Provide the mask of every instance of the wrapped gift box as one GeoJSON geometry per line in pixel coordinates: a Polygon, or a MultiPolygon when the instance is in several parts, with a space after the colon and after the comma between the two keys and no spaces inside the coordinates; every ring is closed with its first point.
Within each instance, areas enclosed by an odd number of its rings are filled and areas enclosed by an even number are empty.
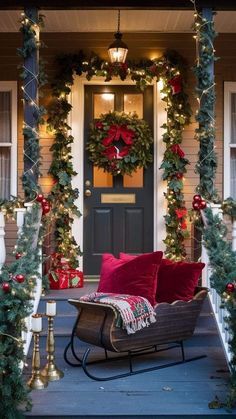
{"type": "Polygon", "coordinates": [[[79,288],[83,287],[83,274],[81,271],[74,269],[69,268],[64,269],[58,268],[56,269],[50,273],[49,277],[50,283],[50,288],[53,289],[62,289],[75,288],[79,288]]]}

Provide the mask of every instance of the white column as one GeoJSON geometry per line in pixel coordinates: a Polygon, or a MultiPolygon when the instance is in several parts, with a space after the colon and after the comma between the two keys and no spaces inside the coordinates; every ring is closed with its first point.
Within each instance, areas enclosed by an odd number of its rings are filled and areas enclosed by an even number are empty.
{"type": "Polygon", "coordinates": [[[232,250],[235,251],[236,251],[236,220],[234,219],[233,218],[232,229],[232,250]]]}
{"type": "Polygon", "coordinates": [[[212,210],[214,216],[217,215],[220,217],[221,220],[223,217],[223,212],[220,204],[217,204],[211,203],[210,206],[212,210]]]}
{"type": "Polygon", "coordinates": [[[0,274],[3,265],[5,262],[6,258],[6,254],[5,237],[5,211],[1,210],[3,211],[0,211],[0,274]]]}
{"type": "Polygon", "coordinates": [[[15,209],[16,215],[16,221],[18,229],[17,235],[18,233],[18,238],[19,238],[22,231],[22,230],[24,223],[24,218],[26,210],[26,208],[17,208],[15,209]]]}

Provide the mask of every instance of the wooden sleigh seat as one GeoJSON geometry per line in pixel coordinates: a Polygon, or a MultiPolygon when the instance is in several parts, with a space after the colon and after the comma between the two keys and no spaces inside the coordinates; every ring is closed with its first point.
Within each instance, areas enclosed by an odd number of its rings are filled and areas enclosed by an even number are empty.
{"type": "Polygon", "coordinates": [[[193,335],[197,320],[201,310],[203,302],[207,294],[207,288],[196,288],[194,298],[188,302],[182,301],[176,301],[171,304],[167,303],[160,303],[155,307],[156,317],[156,322],[145,328],[138,331],[134,334],[128,335],[126,331],[116,326],[117,314],[116,310],[112,307],[108,305],[81,301],[72,299],[68,300],[70,304],[74,305],[78,310],[78,316],[73,329],[70,342],[65,349],[64,358],[68,364],[82,366],[86,374],[90,377],[97,380],[104,380],[123,377],[125,376],[178,364],[183,362],[187,362],[202,358],[202,355],[191,359],[185,359],[183,342],[193,335]],[[176,345],[181,346],[182,360],[172,363],[134,372],[130,361],[130,369],[128,373],[104,378],[98,378],[91,374],[87,369],[87,360],[90,349],[86,350],[82,360],[75,354],[74,341],[75,336],[81,340],[88,343],[105,349],[107,359],[107,351],[122,353],[127,351],[131,362],[132,354],[147,350],[147,348],[153,348],[156,353],[163,349],[157,349],[158,345],[175,344],[175,346],[169,346],[164,350],[176,347],[176,345]],[[79,362],[76,364],[72,363],[68,358],[68,351],[70,347],[74,358],[79,362]]]}

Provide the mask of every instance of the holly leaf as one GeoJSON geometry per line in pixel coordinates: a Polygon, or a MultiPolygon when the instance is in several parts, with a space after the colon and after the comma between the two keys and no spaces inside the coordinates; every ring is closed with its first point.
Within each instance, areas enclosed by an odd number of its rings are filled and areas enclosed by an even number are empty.
{"type": "Polygon", "coordinates": [[[71,178],[70,177],[66,172],[61,172],[58,174],[59,184],[60,184],[64,186],[65,186],[69,183],[71,178]]]}

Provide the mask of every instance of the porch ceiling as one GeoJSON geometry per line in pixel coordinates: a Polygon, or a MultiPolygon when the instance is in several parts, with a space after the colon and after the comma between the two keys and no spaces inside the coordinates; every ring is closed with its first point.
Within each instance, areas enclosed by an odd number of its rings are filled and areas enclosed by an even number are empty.
{"type": "MultiPolygon", "coordinates": [[[[117,25],[117,10],[42,10],[41,12],[45,17],[45,23],[44,32],[115,32],[117,25]]],[[[193,17],[193,11],[175,10],[123,10],[121,13],[121,31],[125,33],[131,32],[149,32],[180,33],[192,31],[193,17]]],[[[19,26],[20,10],[0,10],[0,32],[19,32],[19,26]]],[[[236,11],[219,11],[215,17],[216,31],[223,33],[232,33],[236,32],[235,22],[236,20],[236,11]]]]}

